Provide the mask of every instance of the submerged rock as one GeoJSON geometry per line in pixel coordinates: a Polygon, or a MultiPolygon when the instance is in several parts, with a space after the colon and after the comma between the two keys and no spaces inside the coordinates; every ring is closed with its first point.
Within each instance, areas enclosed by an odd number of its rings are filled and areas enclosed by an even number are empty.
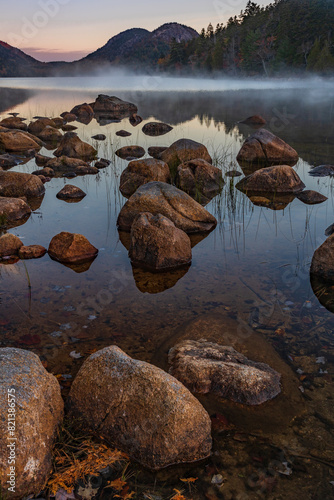
{"type": "Polygon", "coordinates": [[[315,275],[325,280],[329,281],[334,282],[334,234],[330,235],[322,245],[315,251],[312,259],[310,271],[311,275],[315,275]]]}
{"type": "Polygon", "coordinates": [[[154,470],[177,463],[192,462],[206,458],[210,455],[212,443],[211,436],[211,424],[209,416],[199,402],[183,385],[170,375],[156,367],[145,362],[132,359],[115,345],[101,350],[92,355],[85,361],[71,387],[68,404],[71,415],[81,417],[88,426],[121,449],[143,465],[154,470]]]}
{"type": "Polygon", "coordinates": [[[242,179],[236,186],[238,190],[250,193],[297,193],[302,191],[306,187],[298,175],[293,169],[293,168],[287,165],[280,165],[261,169],[242,179]]]}
{"type": "Polygon", "coordinates": [[[52,238],[48,250],[49,255],[54,259],[64,263],[74,264],[84,263],[93,259],[98,255],[98,251],[83,235],[66,232],[61,232],[52,238]]]}
{"type": "Polygon", "coordinates": [[[241,164],[246,163],[253,163],[262,165],[265,167],[284,164],[294,166],[298,161],[298,153],[289,145],[266,129],[261,129],[247,139],[246,139],[237,157],[237,161],[241,164]]]}
{"type": "Polygon", "coordinates": [[[167,183],[171,182],[170,170],[167,164],[159,160],[153,159],[145,159],[139,160],[131,161],[126,169],[122,172],[120,180],[120,191],[124,196],[129,197],[143,184],[154,181],[158,181],[167,183]]]}
{"type": "Polygon", "coordinates": [[[52,446],[57,433],[57,429],[63,418],[63,402],[60,392],[60,387],[56,378],[45,370],[39,358],[31,352],[19,349],[9,348],[1,348],[0,353],[0,482],[4,492],[9,493],[8,498],[20,500],[28,497],[32,494],[38,494],[44,486],[50,474],[52,467],[52,446]],[[15,468],[15,493],[9,492],[7,483],[10,471],[10,465],[8,461],[9,449],[16,455],[15,468]],[[8,420],[9,400],[16,406],[16,416],[14,433],[16,440],[11,440],[8,430],[8,420]],[[13,447],[8,449],[8,444],[13,447]]]}
{"type": "Polygon", "coordinates": [[[9,224],[16,221],[26,218],[31,214],[31,209],[26,202],[21,199],[17,198],[4,197],[0,197],[0,225],[9,224]]]}
{"type": "Polygon", "coordinates": [[[84,198],[86,195],[86,193],[78,187],[73,185],[67,184],[58,192],[56,196],[60,199],[65,200],[72,199],[70,200],[76,199],[76,200],[84,198]]]}
{"type": "Polygon", "coordinates": [[[145,155],[145,151],[142,147],[138,146],[126,146],[119,149],[115,152],[116,155],[121,158],[126,160],[131,159],[140,158],[144,156],[145,155]]]}
{"type": "Polygon", "coordinates": [[[41,258],[42,257],[46,254],[47,250],[43,246],[39,245],[31,245],[27,246],[22,246],[20,249],[18,254],[20,258],[24,260],[41,258]]]}
{"type": "Polygon", "coordinates": [[[89,144],[83,141],[79,138],[75,132],[67,132],[62,138],[58,148],[53,154],[57,157],[66,156],[68,157],[86,160],[92,160],[96,158],[97,153],[96,149],[89,144]]]}
{"type": "Polygon", "coordinates": [[[190,264],[192,257],[191,243],[187,234],[183,231],[175,227],[172,221],[160,214],[155,215],[145,212],[138,215],[132,224],[131,233],[131,244],[129,253],[132,263],[154,271],[164,271],[190,264]]]}
{"type": "Polygon", "coordinates": [[[31,174],[18,172],[8,172],[0,171],[0,196],[16,198],[24,196],[29,197],[39,197],[45,194],[45,190],[44,185],[38,177],[31,174]]]}
{"type": "Polygon", "coordinates": [[[185,193],[173,186],[162,182],[150,182],[139,187],[126,203],[120,213],[117,222],[118,226],[121,230],[130,231],[134,219],[142,212],[149,212],[154,215],[161,214],[168,218],[179,228],[187,233],[204,232],[210,231],[216,227],[217,223],[216,219],[198,203],[185,193]]]}
{"type": "Polygon", "coordinates": [[[23,245],[22,241],[16,236],[10,233],[5,233],[4,235],[0,236],[0,257],[10,256],[13,255],[17,255],[19,251],[19,250],[23,245]]]}
{"type": "Polygon", "coordinates": [[[146,123],[142,129],[143,133],[148,136],[159,136],[164,135],[171,131],[174,128],[169,125],[165,123],[159,122],[148,122],[150,123],[146,123]]]}
{"type": "Polygon", "coordinates": [[[177,166],[188,161],[196,159],[202,159],[208,162],[208,163],[212,163],[212,159],[208,152],[207,148],[204,145],[192,140],[188,139],[180,139],[174,143],[164,151],[160,154],[160,159],[164,161],[168,164],[171,169],[176,169],[177,166]]]}
{"type": "Polygon", "coordinates": [[[310,205],[319,204],[329,199],[327,197],[315,191],[311,190],[305,190],[298,194],[297,193],[297,198],[304,203],[310,205]]]}
{"type": "Polygon", "coordinates": [[[252,361],[229,346],[224,346],[202,340],[197,341],[185,341],[172,348],[169,352],[170,373],[174,376],[193,392],[203,394],[212,393],[235,402],[250,405],[258,405],[276,397],[281,392],[280,383],[280,374],[266,364],[252,361]]]}
{"type": "Polygon", "coordinates": [[[177,167],[175,184],[181,189],[197,200],[200,204],[206,204],[215,196],[220,192],[224,184],[221,170],[202,159],[194,159],[196,160],[191,160],[182,164],[177,167]]]}

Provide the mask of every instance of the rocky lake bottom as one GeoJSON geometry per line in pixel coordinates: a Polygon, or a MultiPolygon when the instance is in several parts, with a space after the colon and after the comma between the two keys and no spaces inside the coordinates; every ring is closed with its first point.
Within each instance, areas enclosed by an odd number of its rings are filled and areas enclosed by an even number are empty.
{"type": "MultiPolygon", "coordinates": [[[[334,164],[334,83],[328,84],[324,93],[321,83],[306,88],[266,89],[211,91],[148,91],[146,87],[129,90],[113,87],[99,90],[98,82],[81,81],[59,91],[51,78],[41,81],[2,81],[0,89],[0,114],[2,119],[16,113],[30,121],[36,116],[56,117],[80,103],[94,101],[102,91],[136,104],[143,122],[133,127],[128,116],[119,122],[93,119],[87,124],[72,121],[79,138],[97,148],[99,157],[112,162],[95,175],[53,178],[45,184],[45,194],[24,224],[8,230],[26,245],[38,244],[48,248],[51,238],[63,231],[82,234],[99,250],[98,256],[88,265],[78,267],[62,264],[45,255],[38,260],[0,261],[0,347],[14,347],[29,350],[38,355],[47,370],[57,376],[65,398],[83,362],[92,354],[108,346],[117,346],[130,356],[168,371],[168,351],[181,341],[205,339],[235,348],[249,359],[265,363],[281,374],[282,393],[259,406],[248,406],[211,395],[197,396],[212,420],[213,454],[202,462],[171,467],[152,473],[133,462],[121,473],[124,483],[118,493],[121,498],[160,499],[296,499],[322,500],[332,498],[334,493],[334,400],[333,379],[334,343],[334,286],[310,278],[310,264],[315,251],[326,239],[325,231],[334,221],[333,177],[309,175],[312,167],[334,164]],[[192,261],[190,266],[162,273],[155,273],[130,265],[128,234],[117,230],[117,219],[126,199],[119,190],[120,176],[129,163],[114,154],[120,147],[135,145],[143,147],[148,158],[148,147],[169,145],[182,138],[192,139],[206,145],[216,167],[220,168],[225,182],[221,192],[204,207],[217,219],[217,227],[206,235],[192,235],[192,261]],[[299,160],[294,168],[308,190],[314,190],[328,198],[322,203],[310,206],[294,196],[269,200],[250,198],[234,186],[249,172],[235,160],[243,142],[257,130],[240,122],[251,115],[262,115],[266,120],[265,128],[285,141],[298,152],[299,160]],[[87,195],[78,203],[68,203],[55,196],[67,183],[81,188],[87,195]],[[165,122],[174,128],[164,135],[151,137],[143,133],[142,126],[153,121],[165,122]],[[240,177],[230,177],[225,174],[234,169],[241,173],[240,177]],[[120,129],[130,133],[126,138],[115,135],[120,129]],[[103,133],[107,139],[100,141],[91,138],[103,133]]],[[[91,484],[82,487],[81,498],[116,498],[101,480],[98,487],[91,484]]],[[[11,171],[31,173],[38,168],[34,158],[14,167],[11,171]]],[[[52,157],[54,149],[41,148],[40,154],[52,157]]]]}

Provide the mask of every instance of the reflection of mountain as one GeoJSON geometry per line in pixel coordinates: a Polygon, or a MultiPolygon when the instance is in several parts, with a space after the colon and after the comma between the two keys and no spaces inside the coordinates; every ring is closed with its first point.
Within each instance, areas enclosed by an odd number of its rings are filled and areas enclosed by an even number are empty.
{"type": "Polygon", "coordinates": [[[24,89],[20,89],[0,88],[0,113],[3,113],[12,108],[18,105],[23,103],[29,99],[33,93],[33,91],[24,89]]]}

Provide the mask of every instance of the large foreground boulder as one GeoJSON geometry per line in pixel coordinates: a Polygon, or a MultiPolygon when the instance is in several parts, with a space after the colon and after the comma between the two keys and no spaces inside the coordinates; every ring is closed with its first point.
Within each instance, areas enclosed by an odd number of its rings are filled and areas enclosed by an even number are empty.
{"type": "Polygon", "coordinates": [[[23,153],[31,150],[38,151],[40,150],[43,144],[38,138],[32,135],[27,132],[14,130],[8,130],[4,129],[0,131],[0,151],[23,153]]]}
{"type": "Polygon", "coordinates": [[[168,165],[164,162],[154,159],[142,159],[144,160],[131,161],[126,169],[122,172],[120,180],[120,191],[124,196],[129,197],[142,185],[149,182],[156,181],[170,183],[171,181],[170,171],[168,165]]]}
{"type": "Polygon", "coordinates": [[[81,417],[87,425],[128,454],[134,459],[153,470],[177,463],[192,462],[209,457],[211,449],[211,424],[209,416],[196,398],[179,382],[175,378],[158,368],[145,362],[132,359],[115,345],[101,350],[89,357],[84,363],[72,385],[69,397],[69,412],[76,417],[81,417]]]}
{"type": "Polygon", "coordinates": [[[246,139],[237,157],[237,161],[241,164],[246,163],[253,163],[265,166],[269,166],[287,164],[293,166],[298,162],[298,153],[289,145],[266,129],[261,129],[247,139],[246,139]]]}
{"type": "Polygon", "coordinates": [[[175,181],[177,186],[194,198],[201,204],[206,204],[215,196],[220,192],[224,184],[224,181],[222,177],[222,172],[219,168],[215,167],[203,159],[194,159],[177,166],[176,180],[175,181]]]}
{"type": "Polygon", "coordinates": [[[235,402],[250,405],[257,405],[274,398],[281,392],[280,385],[280,374],[264,363],[258,363],[250,360],[231,347],[200,340],[201,341],[185,341],[172,348],[169,352],[170,373],[174,376],[193,392],[203,394],[212,393],[235,402]]]}
{"type": "Polygon", "coordinates": [[[320,247],[316,249],[313,256],[310,269],[311,275],[315,275],[322,279],[327,281],[334,282],[334,234],[331,234],[320,247]]]}
{"type": "Polygon", "coordinates": [[[8,197],[12,197],[12,198],[25,196],[28,197],[39,197],[45,194],[45,188],[41,180],[36,176],[31,174],[18,172],[10,172],[0,171],[0,196],[8,197]]]}
{"type": "Polygon", "coordinates": [[[172,144],[171,146],[161,153],[160,158],[163,161],[167,163],[172,170],[175,170],[177,166],[185,162],[196,159],[202,159],[208,162],[208,163],[212,163],[212,159],[208,152],[207,148],[204,145],[192,140],[188,139],[180,139],[172,144]]]}
{"type": "Polygon", "coordinates": [[[135,220],[131,229],[131,243],[129,255],[133,264],[139,265],[154,271],[163,271],[172,269],[189,264],[192,258],[191,243],[187,234],[183,231],[175,227],[173,222],[160,214],[156,215],[149,213],[141,213],[135,220]]]}
{"type": "Polygon", "coordinates": [[[21,199],[15,198],[4,197],[0,197],[0,219],[1,225],[7,225],[12,223],[23,219],[27,217],[31,214],[31,209],[27,203],[21,199]]]}
{"type": "Polygon", "coordinates": [[[46,371],[38,357],[31,352],[12,348],[1,348],[0,353],[0,481],[4,498],[20,500],[32,494],[36,494],[43,488],[52,468],[52,447],[58,426],[62,420],[63,414],[63,402],[60,392],[60,386],[55,377],[46,371]],[[15,469],[9,461],[15,455],[15,469]],[[9,416],[15,415],[15,419],[9,420],[9,416]]]}
{"type": "Polygon", "coordinates": [[[66,232],[61,232],[52,238],[48,250],[50,257],[63,263],[74,264],[84,263],[93,259],[98,255],[98,251],[83,235],[66,232]]]}
{"type": "Polygon", "coordinates": [[[177,228],[181,229],[187,233],[206,232],[210,231],[216,227],[217,222],[214,216],[212,215],[188,195],[182,191],[171,185],[160,182],[150,182],[138,188],[126,203],[120,212],[117,223],[120,230],[130,231],[134,219],[142,212],[149,212],[154,215],[161,214],[168,218],[174,223],[177,228]]]}
{"type": "Polygon", "coordinates": [[[94,160],[97,154],[97,150],[89,144],[83,141],[79,138],[75,132],[67,132],[63,137],[57,149],[54,153],[55,157],[67,156],[72,158],[76,158],[81,159],[88,161],[94,160]]]}
{"type": "Polygon", "coordinates": [[[258,193],[299,193],[306,187],[296,172],[289,165],[280,165],[261,169],[242,179],[236,186],[240,191],[258,193]]]}

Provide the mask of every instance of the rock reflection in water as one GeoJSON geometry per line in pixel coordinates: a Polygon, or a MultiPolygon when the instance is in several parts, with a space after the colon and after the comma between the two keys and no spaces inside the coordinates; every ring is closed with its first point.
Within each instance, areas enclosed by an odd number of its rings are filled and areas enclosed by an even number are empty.
{"type": "Polygon", "coordinates": [[[137,287],[142,293],[157,294],[161,293],[175,286],[179,280],[185,276],[189,270],[191,266],[189,265],[167,272],[153,273],[144,269],[132,266],[135,283],[137,287]]]}
{"type": "Polygon", "coordinates": [[[263,194],[259,194],[248,192],[247,191],[246,195],[251,202],[256,206],[268,208],[274,211],[283,210],[295,199],[295,195],[280,195],[269,193],[263,194]]]}

